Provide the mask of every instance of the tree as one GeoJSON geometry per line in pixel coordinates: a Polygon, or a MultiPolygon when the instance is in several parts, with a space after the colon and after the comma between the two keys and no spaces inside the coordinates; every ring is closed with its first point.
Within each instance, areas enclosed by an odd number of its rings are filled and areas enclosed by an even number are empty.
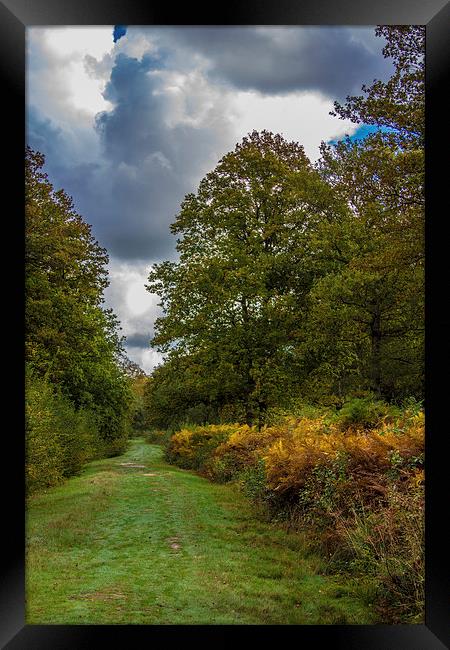
{"type": "Polygon", "coordinates": [[[235,401],[241,401],[248,425],[256,421],[261,427],[268,406],[283,399],[293,379],[289,371],[296,335],[302,317],[301,306],[311,284],[314,265],[308,258],[309,232],[315,221],[340,211],[326,185],[312,168],[301,146],[266,131],[259,133],[254,131],[221,160],[215,169],[201,181],[197,194],[187,194],[171,231],[182,236],[177,240],[180,262],[165,262],[155,265],[149,276],[148,290],[160,296],[164,315],[157,320],[152,344],[168,354],[169,359],[189,357],[203,368],[203,386],[210,399],[222,404],[233,393],[235,401]]]}
{"type": "Polygon", "coordinates": [[[349,119],[357,123],[363,123],[386,127],[394,130],[398,144],[404,148],[408,146],[423,147],[424,143],[425,113],[425,27],[421,25],[402,25],[398,26],[378,26],[375,31],[376,35],[386,39],[386,44],[383,49],[383,57],[392,59],[395,69],[394,73],[386,83],[376,79],[371,86],[362,85],[362,89],[366,96],[358,96],[348,97],[345,105],[335,102],[335,111],[340,117],[349,119]]]}
{"type": "Polygon", "coordinates": [[[131,425],[134,430],[143,431],[147,425],[147,421],[145,413],[144,398],[144,391],[148,378],[144,370],[136,363],[130,360],[124,352],[119,360],[119,365],[122,371],[127,378],[132,395],[132,402],[130,407],[131,425]]]}
{"type": "Polygon", "coordinates": [[[25,159],[26,179],[25,227],[26,241],[25,253],[26,269],[26,330],[25,345],[26,363],[34,376],[44,378],[65,394],[76,409],[86,408],[95,413],[101,438],[114,447],[114,440],[124,439],[130,396],[127,380],[118,364],[123,349],[117,319],[111,310],[102,308],[104,289],[107,285],[107,269],[108,256],[91,234],[91,228],[75,211],[72,200],[63,190],[55,191],[42,169],[45,161],[41,154],[27,147],[25,159]]]}
{"type": "MultiPolygon", "coordinates": [[[[334,326],[328,342],[337,345],[336,335],[340,332],[341,347],[354,362],[350,369],[354,377],[377,393],[394,400],[409,393],[419,398],[423,393],[424,271],[424,154],[423,150],[424,100],[424,28],[403,26],[399,27],[378,27],[377,34],[388,39],[383,54],[394,59],[395,73],[387,83],[376,81],[368,88],[363,86],[366,97],[348,97],[345,106],[335,103],[335,110],[341,117],[389,128],[370,135],[360,142],[348,139],[333,146],[322,144],[322,157],[318,165],[321,175],[350,209],[348,216],[331,237],[322,230],[322,241],[330,240],[325,247],[334,256],[336,267],[334,273],[315,287],[310,326],[313,334],[317,327],[319,315],[323,322],[328,313],[334,326]]],[[[325,353],[323,359],[330,362],[325,353]]]]}

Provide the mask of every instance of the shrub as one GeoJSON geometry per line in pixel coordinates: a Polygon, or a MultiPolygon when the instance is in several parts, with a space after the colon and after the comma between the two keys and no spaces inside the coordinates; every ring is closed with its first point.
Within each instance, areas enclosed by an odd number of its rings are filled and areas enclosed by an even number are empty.
{"type": "Polygon", "coordinates": [[[167,460],[183,468],[199,470],[204,471],[207,463],[214,449],[230,435],[239,425],[208,425],[204,426],[187,426],[177,432],[170,438],[165,450],[165,456],[167,460]]]}
{"type": "Polygon", "coordinates": [[[70,401],[63,395],[57,394],[53,402],[53,414],[63,458],[62,476],[67,477],[79,473],[83,466],[96,454],[98,449],[97,431],[94,414],[86,409],[75,410],[70,401]]]}
{"type": "Polygon", "coordinates": [[[99,442],[97,456],[103,458],[110,458],[121,455],[126,451],[128,447],[129,441],[128,435],[124,432],[121,436],[117,436],[108,440],[101,439],[99,442]]]}
{"type": "Polygon", "coordinates": [[[92,410],[95,416],[95,420],[98,433],[98,451],[101,456],[106,457],[111,457],[119,455],[125,451],[128,445],[129,432],[130,428],[130,412],[128,408],[130,393],[126,393],[126,385],[118,385],[115,392],[108,393],[106,389],[103,402],[92,403],[92,410]]]}
{"type": "Polygon", "coordinates": [[[336,424],[343,430],[350,428],[363,429],[372,429],[381,425],[384,421],[393,419],[400,416],[401,412],[400,409],[376,399],[369,395],[361,398],[354,398],[344,403],[335,418],[336,424]]]}
{"type": "Polygon", "coordinates": [[[274,495],[272,491],[268,489],[267,485],[265,465],[263,458],[258,458],[254,464],[242,468],[239,474],[239,481],[243,492],[255,505],[260,516],[274,520],[285,514],[276,507],[274,495]]]}
{"type": "Polygon", "coordinates": [[[410,490],[399,491],[395,485],[389,487],[385,506],[377,510],[354,508],[349,518],[336,518],[336,528],[342,543],[347,550],[348,558],[348,568],[353,572],[372,576],[376,587],[377,608],[383,621],[387,623],[423,623],[424,605],[424,492],[422,480],[417,481],[417,475],[410,490]]]}
{"type": "Polygon", "coordinates": [[[292,430],[291,435],[282,437],[269,448],[265,456],[266,484],[273,494],[271,507],[284,514],[296,525],[308,526],[326,555],[332,557],[332,566],[349,569],[353,575],[371,576],[376,587],[378,609],[384,622],[419,622],[423,614],[424,555],[423,548],[423,508],[424,414],[412,409],[404,411],[399,419],[384,422],[377,430],[343,430],[333,426],[326,428],[318,422],[304,422],[292,430]]]}
{"type": "Polygon", "coordinates": [[[167,431],[156,429],[152,429],[152,430],[145,432],[144,436],[146,440],[149,444],[158,444],[163,446],[167,445],[171,436],[175,432],[171,431],[167,431]]]}
{"type": "Polygon", "coordinates": [[[31,493],[35,491],[58,483],[62,480],[64,465],[64,454],[60,443],[58,427],[53,409],[55,397],[51,388],[46,382],[40,381],[28,382],[26,394],[25,409],[25,429],[26,457],[25,476],[27,492],[31,493]]]}
{"type": "Polygon", "coordinates": [[[27,492],[32,493],[38,490],[58,484],[65,478],[78,473],[86,462],[98,452],[98,433],[94,414],[86,409],[76,410],[68,399],[44,380],[28,377],[26,384],[25,415],[26,432],[26,463],[25,472],[27,492]]]}
{"type": "Polygon", "coordinates": [[[423,484],[424,448],[424,414],[417,403],[410,403],[402,409],[372,402],[365,398],[354,398],[336,417],[313,410],[308,417],[285,417],[273,426],[265,426],[261,430],[245,425],[213,425],[202,427],[186,427],[172,436],[167,449],[167,458],[182,467],[198,469],[215,481],[238,480],[247,496],[257,505],[260,513],[299,529],[308,530],[311,537],[330,560],[331,567],[350,570],[352,575],[369,576],[376,588],[378,606],[385,622],[419,622],[423,609],[423,484]]]}
{"type": "Polygon", "coordinates": [[[207,466],[207,472],[210,478],[220,482],[230,481],[240,476],[243,470],[250,468],[256,465],[262,456],[262,450],[266,449],[278,436],[278,430],[274,428],[263,427],[259,432],[255,427],[250,427],[247,425],[241,425],[234,429],[227,439],[215,448],[214,452],[207,466]]]}
{"type": "MultiPolygon", "coordinates": [[[[405,481],[412,469],[423,467],[424,425],[423,413],[400,421],[392,425],[384,424],[380,429],[369,431],[348,430],[342,431],[334,425],[327,425],[323,419],[303,420],[287,435],[281,436],[268,450],[265,456],[268,486],[274,491],[284,495],[286,500],[295,500],[306,487],[311,491],[311,509],[318,510],[318,493],[327,489],[326,482],[332,480],[334,498],[338,503],[341,490],[343,494],[342,508],[354,492],[369,502],[385,497],[386,486],[389,480],[405,481]],[[318,484],[314,490],[312,484],[318,484]]],[[[301,502],[305,511],[310,507],[303,493],[301,502]]]]}

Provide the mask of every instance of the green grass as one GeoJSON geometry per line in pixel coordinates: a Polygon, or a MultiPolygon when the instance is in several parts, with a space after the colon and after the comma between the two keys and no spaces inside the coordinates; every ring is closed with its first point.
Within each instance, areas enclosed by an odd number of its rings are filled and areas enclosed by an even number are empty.
{"type": "Polygon", "coordinates": [[[26,597],[26,624],[366,624],[374,622],[370,606],[360,598],[352,585],[335,576],[324,575],[325,561],[308,552],[301,536],[257,519],[245,497],[234,486],[213,484],[191,472],[173,467],[163,461],[161,447],[134,438],[125,455],[91,463],[81,475],[29,499],[27,511],[26,597]],[[142,467],[121,464],[132,463],[142,467]]]}

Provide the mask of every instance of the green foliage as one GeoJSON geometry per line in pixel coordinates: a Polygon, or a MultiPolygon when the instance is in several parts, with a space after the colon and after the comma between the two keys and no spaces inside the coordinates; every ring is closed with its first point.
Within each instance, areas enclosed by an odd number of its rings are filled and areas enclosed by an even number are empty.
{"type": "MultiPolygon", "coordinates": [[[[41,476],[34,459],[40,455],[47,460],[49,484],[79,470],[91,453],[91,439],[95,429],[95,451],[109,455],[120,453],[125,449],[131,402],[130,384],[119,362],[123,353],[118,322],[112,311],[102,308],[103,291],[107,284],[107,255],[92,236],[90,226],[75,212],[72,200],[63,190],[55,191],[42,169],[45,157],[27,147],[25,159],[26,182],[25,223],[26,298],[25,307],[26,330],[25,353],[27,369],[34,381],[43,380],[46,387],[43,393],[50,402],[39,402],[45,415],[42,425],[34,418],[32,406],[36,400],[31,383],[29,433],[33,476],[41,476]],[[50,458],[57,445],[56,457],[50,458]]],[[[45,484],[45,479],[35,478],[29,485],[45,484]]]]}
{"type": "Polygon", "coordinates": [[[147,443],[152,444],[156,444],[160,445],[164,447],[168,445],[171,437],[175,431],[167,430],[163,430],[153,429],[148,431],[143,435],[147,443]]]}
{"type": "MultiPolygon", "coordinates": [[[[156,368],[145,383],[143,390],[143,405],[146,424],[150,428],[177,430],[185,424],[202,424],[219,422],[219,414],[217,405],[211,404],[205,384],[209,381],[209,377],[204,377],[202,368],[194,356],[182,356],[174,355],[165,364],[156,368]]],[[[212,377],[210,385],[213,391],[211,384],[216,380],[212,377]]]]}
{"type": "Polygon", "coordinates": [[[41,489],[56,485],[69,476],[79,473],[84,464],[98,453],[98,437],[95,416],[92,412],[86,409],[75,410],[71,402],[60,391],[56,391],[48,381],[28,376],[27,380],[25,405],[26,437],[26,483],[27,493],[31,494],[41,489]]]}
{"type": "Polygon", "coordinates": [[[63,452],[59,443],[59,438],[52,409],[52,403],[54,399],[53,391],[48,384],[41,382],[40,386],[36,385],[32,387],[28,384],[27,397],[25,406],[26,438],[26,484],[28,492],[51,485],[56,484],[62,479],[63,465],[63,452]]]}
{"type": "Polygon", "coordinates": [[[131,429],[136,432],[140,433],[144,431],[148,428],[148,423],[145,409],[144,396],[145,388],[148,378],[145,372],[134,362],[129,359],[123,354],[120,360],[120,365],[124,374],[128,379],[130,391],[130,412],[129,416],[131,429]]]}
{"type": "Polygon", "coordinates": [[[378,26],[375,31],[377,36],[384,36],[387,42],[383,49],[384,58],[391,58],[396,71],[387,82],[375,81],[370,87],[362,86],[366,96],[348,97],[345,107],[335,101],[335,110],[342,117],[357,122],[361,122],[394,128],[397,132],[398,141],[404,145],[417,140],[423,145],[425,120],[424,111],[425,35],[425,27],[421,25],[399,25],[395,26],[378,26]]]}
{"type": "Polygon", "coordinates": [[[345,402],[341,409],[337,413],[334,419],[335,423],[343,429],[351,428],[364,429],[373,429],[379,427],[382,423],[388,419],[392,420],[401,415],[401,410],[380,400],[375,399],[371,395],[364,397],[354,398],[345,402]]]}
{"type": "Polygon", "coordinates": [[[263,458],[258,458],[254,465],[246,466],[239,472],[238,476],[244,494],[256,505],[263,508],[260,511],[261,514],[270,513],[272,519],[276,519],[277,513],[274,504],[274,494],[267,488],[267,479],[264,460],[263,458]]]}
{"type": "MultiPolygon", "coordinates": [[[[307,262],[308,229],[324,210],[332,215],[344,208],[338,204],[317,172],[312,169],[301,146],[266,131],[259,133],[254,131],[221,160],[216,168],[201,181],[197,194],[186,195],[171,231],[180,235],[177,247],[181,261],[156,264],[149,276],[148,289],[160,296],[164,314],[157,322],[153,345],[167,354],[167,373],[159,369],[154,376],[156,385],[160,376],[167,380],[173,393],[194,394],[197,407],[199,395],[205,405],[212,405],[217,414],[226,403],[241,404],[247,424],[263,425],[268,407],[282,402],[294,379],[290,369],[301,304],[313,278],[307,262]],[[178,368],[175,387],[170,371],[178,368]]],[[[166,408],[161,394],[157,411],[166,408]]]]}
{"type": "Polygon", "coordinates": [[[150,409],[155,426],[179,426],[183,421],[219,423],[224,405],[234,407],[240,421],[263,427],[299,397],[308,402],[338,408],[356,391],[373,392],[379,400],[399,404],[410,396],[421,401],[424,389],[424,165],[423,136],[424,80],[424,29],[420,26],[386,26],[377,28],[376,33],[388,39],[383,54],[393,60],[395,71],[390,80],[362,87],[366,96],[347,98],[345,105],[335,104],[336,114],[343,118],[387,128],[354,141],[349,138],[334,145],[322,144],[320,159],[314,168],[305,157],[302,146],[266,131],[250,133],[201,181],[197,193],[186,195],[171,232],[178,235],[179,261],[154,265],[147,288],[160,296],[164,315],[157,321],[153,345],[167,354],[165,364],[156,371],[150,409]]]}
{"type": "MultiPolygon", "coordinates": [[[[302,351],[308,362],[306,369],[323,391],[336,393],[339,398],[357,388],[371,390],[384,399],[398,402],[410,396],[422,399],[424,386],[424,132],[424,28],[420,26],[382,26],[375,33],[388,39],[383,54],[393,59],[395,72],[387,82],[375,81],[370,87],[362,86],[366,96],[348,97],[345,106],[335,102],[336,113],[341,117],[359,123],[373,124],[391,129],[371,134],[361,141],[344,140],[336,145],[322,145],[322,157],[318,164],[322,176],[351,209],[339,224],[323,224],[318,232],[322,253],[319,257],[322,264],[328,264],[328,271],[316,284],[310,296],[310,307],[302,351]]],[[[310,380],[308,388],[310,395],[316,387],[310,380]]]]}
{"type": "Polygon", "coordinates": [[[231,432],[235,429],[237,425],[211,425],[207,426],[188,426],[177,432],[170,438],[165,450],[165,459],[186,469],[193,469],[205,472],[208,463],[215,449],[223,442],[228,439],[231,432]]]}

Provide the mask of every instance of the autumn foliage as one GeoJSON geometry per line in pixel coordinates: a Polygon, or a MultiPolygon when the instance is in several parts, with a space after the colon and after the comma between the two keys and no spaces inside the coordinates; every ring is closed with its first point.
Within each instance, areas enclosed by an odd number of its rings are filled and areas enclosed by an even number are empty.
{"type": "Polygon", "coordinates": [[[404,619],[397,606],[400,599],[412,618],[420,613],[423,597],[424,412],[414,405],[402,410],[380,414],[376,425],[372,429],[356,423],[345,424],[349,409],[317,417],[286,417],[279,425],[258,429],[247,425],[224,425],[194,426],[180,430],[171,437],[166,452],[167,458],[181,467],[196,469],[215,482],[236,481],[269,517],[303,530],[307,528],[337,566],[360,570],[373,576],[376,581],[379,601],[384,603],[384,617],[394,622],[404,619]]]}

